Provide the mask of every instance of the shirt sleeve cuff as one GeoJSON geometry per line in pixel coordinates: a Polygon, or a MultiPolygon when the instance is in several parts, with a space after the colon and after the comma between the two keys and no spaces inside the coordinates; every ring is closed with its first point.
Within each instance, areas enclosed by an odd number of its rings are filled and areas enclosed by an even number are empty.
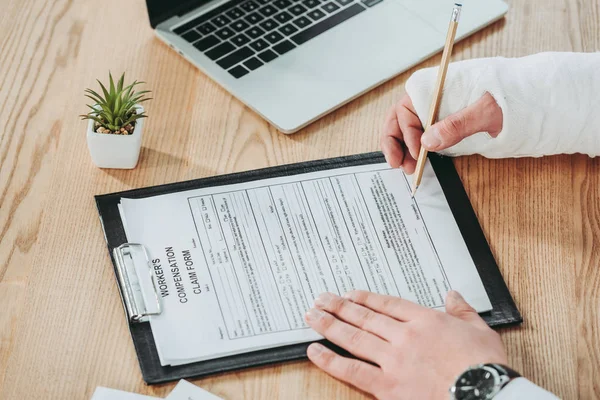
{"type": "Polygon", "coordinates": [[[517,378],[504,387],[494,398],[494,400],[523,400],[527,399],[546,400],[556,400],[560,398],[536,385],[524,378],[517,378]]]}

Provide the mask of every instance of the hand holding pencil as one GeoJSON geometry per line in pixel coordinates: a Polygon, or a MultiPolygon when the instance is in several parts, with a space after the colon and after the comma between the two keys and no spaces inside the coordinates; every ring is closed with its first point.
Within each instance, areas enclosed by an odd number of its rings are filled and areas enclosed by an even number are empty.
{"type": "MultiPolygon", "coordinates": [[[[390,166],[396,168],[400,167],[408,174],[412,174],[416,171],[418,155],[422,151],[441,151],[456,144],[465,138],[477,132],[485,131],[494,137],[501,131],[503,118],[502,111],[492,96],[488,92],[477,101],[466,108],[448,116],[436,124],[437,114],[442,96],[443,84],[439,84],[441,72],[445,75],[450,58],[451,50],[448,45],[453,43],[457,23],[454,19],[460,16],[453,9],[452,17],[442,61],[442,66],[438,71],[438,76],[435,82],[434,90],[428,94],[417,92],[413,89],[412,95],[419,95],[417,100],[423,108],[423,101],[433,100],[429,108],[435,110],[435,115],[420,114],[424,120],[420,120],[411,97],[407,94],[396,104],[391,108],[386,117],[381,138],[381,148],[390,166]]],[[[434,75],[427,73],[425,80],[429,82],[433,82],[434,75]]],[[[419,74],[418,82],[422,86],[423,80],[419,74]]],[[[416,73],[411,79],[415,78],[416,73]]],[[[426,157],[421,158],[425,161],[426,157]]]]}
{"type": "MultiPolygon", "coordinates": [[[[444,85],[447,71],[455,39],[461,12],[462,4],[455,3],[447,35],[441,63],[439,70],[436,84],[427,122],[424,128],[426,130],[437,121],[438,114],[444,85]]],[[[412,195],[414,196],[421,182],[423,172],[427,157],[427,150],[422,146],[420,150],[416,165],[415,173],[412,190],[412,195]]]]}

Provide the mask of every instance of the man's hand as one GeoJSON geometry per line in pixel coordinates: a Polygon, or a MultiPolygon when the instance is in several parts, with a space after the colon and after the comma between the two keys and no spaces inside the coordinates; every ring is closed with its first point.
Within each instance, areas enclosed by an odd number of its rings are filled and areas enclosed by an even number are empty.
{"type": "Polygon", "coordinates": [[[381,399],[445,399],[456,377],[470,366],[479,363],[492,363],[507,364],[507,358],[500,336],[486,325],[473,308],[456,292],[450,292],[447,298],[446,313],[430,309],[400,298],[361,291],[353,291],[342,297],[327,293],[321,295],[315,302],[315,307],[306,314],[306,321],[311,327],[327,339],[367,362],[343,357],[317,343],[310,344],[307,353],[309,358],[315,365],[334,377],[350,384],[381,399]]]}
{"type": "Polygon", "coordinates": [[[423,133],[423,127],[409,96],[405,95],[398,103],[391,108],[385,120],[381,141],[381,147],[388,163],[394,168],[402,167],[407,174],[413,174],[421,145],[429,151],[438,151],[443,150],[456,144],[465,138],[479,132],[488,132],[492,137],[496,137],[502,130],[503,122],[502,110],[490,94],[486,93],[481,99],[463,110],[451,115],[431,126],[427,132],[423,133]]]}

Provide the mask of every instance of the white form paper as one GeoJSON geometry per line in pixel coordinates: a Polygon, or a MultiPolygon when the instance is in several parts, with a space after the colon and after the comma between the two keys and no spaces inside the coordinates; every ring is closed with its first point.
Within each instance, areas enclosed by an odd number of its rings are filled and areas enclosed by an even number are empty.
{"type": "Polygon", "coordinates": [[[411,198],[409,181],[402,171],[390,169],[385,163],[336,169],[182,192],[142,199],[121,199],[120,208],[129,242],[143,243],[148,249],[163,313],[149,318],[162,365],[176,365],[261,349],[321,339],[304,322],[303,315],[322,291],[342,294],[355,288],[402,297],[426,306],[443,310],[446,293],[452,289],[459,291],[478,312],[491,310],[491,304],[434,172],[428,162],[416,199],[411,198]]]}

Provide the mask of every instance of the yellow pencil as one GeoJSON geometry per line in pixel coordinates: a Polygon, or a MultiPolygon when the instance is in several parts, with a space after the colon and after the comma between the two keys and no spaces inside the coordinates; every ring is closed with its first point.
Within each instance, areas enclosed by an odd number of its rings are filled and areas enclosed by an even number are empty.
{"type": "MultiPolygon", "coordinates": [[[[425,125],[425,130],[435,123],[437,119],[445,80],[448,67],[455,39],[462,6],[461,4],[455,3],[452,13],[440,67],[438,73],[437,80],[432,101],[429,112],[429,117],[425,125]]],[[[413,198],[421,182],[422,177],[427,158],[428,152],[421,146],[420,152],[418,158],[415,171],[412,192],[413,198]]]]}

